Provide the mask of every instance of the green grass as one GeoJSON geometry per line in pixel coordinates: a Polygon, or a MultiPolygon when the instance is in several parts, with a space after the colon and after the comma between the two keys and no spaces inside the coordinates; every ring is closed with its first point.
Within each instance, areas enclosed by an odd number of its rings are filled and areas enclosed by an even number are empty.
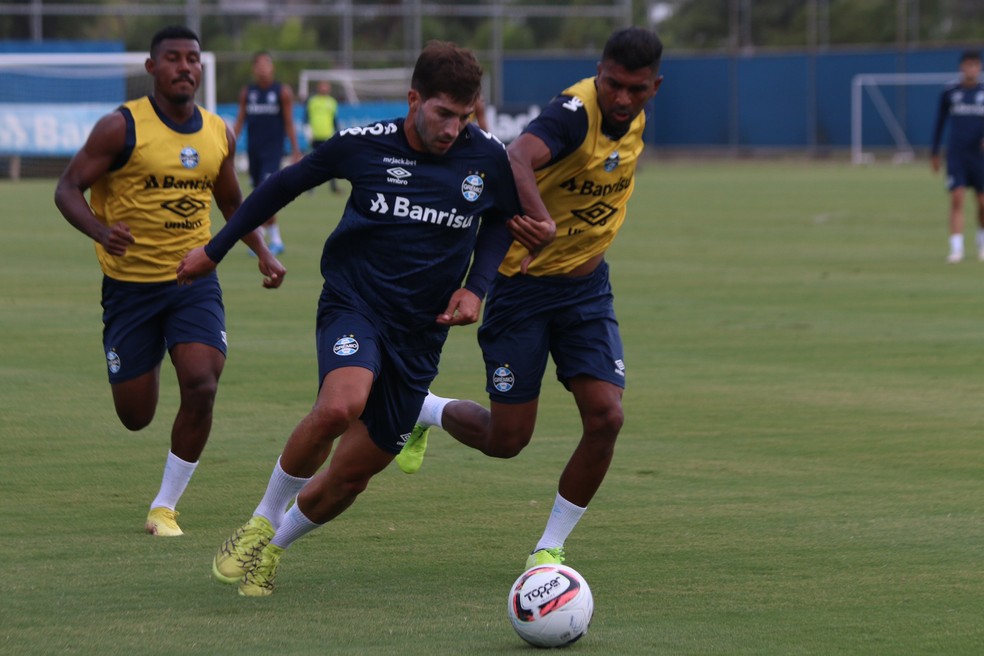
{"type": "MultiPolygon", "coordinates": [[[[597,610],[589,636],[569,650],[578,654],[979,654],[984,643],[984,448],[983,263],[945,266],[945,194],[923,166],[854,168],[838,164],[650,163],[640,174],[629,218],[609,257],[627,355],[626,423],[608,480],[568,543],[570,560],[591,582],[597,610]]],[[[156,492],[176,402],[172,370],[166,365],[158,419],[142,433],[128,434],[114,416],[100,345],[99,279],[91,246],[59,217],[51,201],[53,182],[0,183],[5,220],[0,248],[0,438],[0,652],[12,654],[531,654],[505,620],[505,594],[545,522],[559,473],[580,431],[571,399],[548,373],[535,440],[517,460],[489,460],[436,432],[422,473],[412,477],[386,470],[345,516],[290,548],[273,598],[249,601],[209,579],[213,549],[253,510],[286,436],[314,400],[316,385],[313,330],[320,248],[343,203],[325,192],[300,198],[281,214],[287,245],[288,282],[277,292],[261,290],[254,262],[237,249],[221,266],[231,344],[211,442],[180,507],[186,538],[158,541],[140,533],[147,504],[156,492]]],[[[472,327],[453,331],[435,388],[438,393],[484,400],[482,366],[472,327]]]]}

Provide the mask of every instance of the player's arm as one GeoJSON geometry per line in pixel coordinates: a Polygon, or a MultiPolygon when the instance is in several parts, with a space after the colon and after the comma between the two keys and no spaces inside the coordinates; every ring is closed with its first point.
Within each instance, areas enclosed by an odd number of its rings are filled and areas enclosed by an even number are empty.
{"type": "Polygon", "coordinates": [[[136,241],[125,223],[118,222],[111,227],[104,224],[95,216],[84,196],[84,192],[110,171],[117,159],[123,154],[126,144],[126,120],[121,112],[114,112],[103,117],[97,122],[83,147],[72,159],[58,180],[54,196],[55,204],[68,222],[81,232],[102,245],[109,254],[116,256],[124,255],[127,247],[136,241]]]}
{"type": "Polygon", "coordinates": [[[294,94],[291,88],[288,84],[281,83],[280,90],[280,97],[283,114],[284,126],[285,132],[291,145],[293,162],[299,161],[302,154],[298,143],[293,115],[294,94]]]}
{"type": "Polygon", "coordinates": [[[464,285],[453,293],[447,308],[437,317],[436,322],[441,325],[448,326],[466,325],[476,322],[479,318],[482,302],[499,266],[506,254],[512,241],[512,237],[503,220],[483,218],[477,237],[474,252],[473,261],[466,279],[464,285]]]}
{"type": "Polygon", "coordinates": [[[932,141],[931,156],[931,167],[934,172],[938,172],[941,168],[940,157],[939,153],[945,124],[950,111],[950,94],[948,90],[941,94],[932,141]]]}
{"type": "Polygon", "coordinates": [[[179,265],[177,270],[179,283],[186,284],[213,271],[235,243],[257,228],[302,193],[334,177],[344,177],[345,173],[340,167],[349,160],[351,153],[336,137],[320,149],[297,163],[287,167],[270,176],[246,198],[218,233],[214,235],[206,246],[194,249],[188,253],[179,265]]]}
{"type": "Polygon", "coordinates": [[[553,156],[547,144],[539,137],[530,133],[523,133],[509,145],[508,150],[510,165],[522,209],[526,216],[518,215],[512,218],[508,224],[514,238],[526,247],[532,254],[537,252],[553,241],[556,231],[556,224],[542,200],[537,185],[535,171],[550,162],[553,156]]]}
{"type": "Polygon", "coordinates": [[[247,93],[247,87],[243,87],[240,92],[239,97],[239,106],[233,129],[233,133],[236,139],[238,139],[245,124],[246,115],[247,93]]]}
{"type": "MultiPolygon", "coordinates": [[[[213,190],[217,205],[227,222],[235,213],[241,205],[243,200],[242,193],[235,169],[236,139],[231,129],[227,128],[226,133],[228,152],[221,165],[213,190]]],[[[257,254],[259,270],[264,277],[263,286],[267,288],[277,288],[282,284],[286,270],[283,266],[269,250],[258,230],[254,230],[243,237],[242,241],[257,254]]]]}

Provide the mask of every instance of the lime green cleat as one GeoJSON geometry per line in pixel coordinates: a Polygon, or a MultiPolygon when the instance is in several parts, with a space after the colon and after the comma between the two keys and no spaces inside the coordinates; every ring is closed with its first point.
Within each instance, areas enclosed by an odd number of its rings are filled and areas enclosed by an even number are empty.
{"type": "Polygon", "coordinates": [[[183,531],[177,523],[176,518],[179,514],[177,511],[164,507],[157,507],[150,510],[146,519],[145,526],[145,531],[150,534],[160,537],[175,537],[183,535],[183,531]]]}
{"type": "Polygon", "coordinates": [[[252,517],[248,522],[236,530],[234,534],[227,539],[219,549],[213,559],[212,569],[213,575],[218,581],[228,584],[234,584],[240,581],[244,574],[253,567],[261,549],[267,545],[272,538],[275,532],[271,524],[266,518],[257,515],[252,517]]]}
{"type": "Polygon", "coordinates": [[[416,473],[422,465],[427,446],[427,439],[430,427],[425,427],[420,424],[416,424],[402,449],[395,459],[397,464],[402,471],[408,474],[416,473]]]}
{"type": "Polygon", "coordinates": [[[565,553],[563,547],[548,548],[535,551],[528,556],[526,563],[526,570],[536,566],[551,564],[562,564],[565,559],[565,553]]]}
{"type": "Polygon", "coordinates": [[[272,544],[268,544],[260,550],[252,568],[244,574],[239,583],[239,594],[243,596],[267,596],[273,593],[275,579],[278,566],[285,549],[272,544]]]}

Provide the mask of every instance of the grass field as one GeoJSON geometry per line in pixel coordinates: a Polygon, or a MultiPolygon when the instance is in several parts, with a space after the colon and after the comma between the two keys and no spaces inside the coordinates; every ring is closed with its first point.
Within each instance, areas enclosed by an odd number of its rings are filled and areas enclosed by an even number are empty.
{"type": "MultiPolygon", "coordinates": [[[[980,654],[984,648],[984,262],[945,266],[945,195],[925,166],[853,168],[838,163],[651,163],[640,173],[629,219],[609,257],[627,354],[626,421],[613,467],[600,493],[568,542],[569,562],[589,579],[597,604],[592,629],[571,654],[980,654]]],[[[7,654],[531,654],[505,620],[505,595],[547,518],[558,475],[580,432],[571,399],[548,375],[537,433],[529,449],[512,461],[489,460],[436,431],[424,469],[413,478],[388,469],[343,517],[294,545],[283,561],[274,597],[247,600],[209,578],[213,549],[253,510],[287,434],[312,403],[316,387],[313,329],[320,248],[343,203],[324,191],[300,198],[283,213],[288,281],[276,292],[261,290],[254,262],[237,248],[221,267],[231,344],[211,441],[180,507],[184,539],[154,539],[141,533],[146,507],[157,489],[176,403],[172,369],[166,365],[159,414],[149,429],[130,435],[115,418],[100,351],[99,271],[90,245],[61,219],[51,201],[53,182],[0,183],[3,212],[0,366],[0,652],[7,654]]],[[[453,331],[434,390],[442,394],[484,399],[481,362],[472,327],[453,331]]]]}

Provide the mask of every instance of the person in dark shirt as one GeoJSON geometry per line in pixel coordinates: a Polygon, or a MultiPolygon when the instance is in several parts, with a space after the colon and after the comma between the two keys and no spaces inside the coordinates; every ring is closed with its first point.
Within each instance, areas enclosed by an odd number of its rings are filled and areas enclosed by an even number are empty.
{"type": "Polygon", "coordinates": [[[960,60],[960,82],[942,91],[933,137],[931,165],[934,172],[940,171],[940,146],[945,125],[949,119],[949,135],[946,154],[947,188],[950,193],[949,227],[950,231],[950,250],[946,262],[957,263],[963,259],[964,251],[964,204],[965,188],[970,187],[976,191],[979,227],[977,233],[978,258],[984,262],[984,86],[979,79],[982,68],[981,55],[975,51],[965,51],[960,60]]]}
{"type": "MultiPolygon", "coordinates": [[[[247,134],[247,148],[249,172],[253,189],[257,187],[269,176],[280,169],[283,156],[285,138],[290,142],[292,162],[298,161],[301,155],[293,119],[293,92],[290,86],[275,79],[275,68],[271,54],[262,50],[253,56],[252,71],[254,82],[240,90],[239,109],[234,126],[234,133],[237,139],[245,126],[247,134]]],[[[261,231],[269,243],[270,251],[276,255],[283,253],[284,245],[275,214],[264,223],[261,231]]]]}
{"type": "MultiPolygon", "coordinates": [[[[626,382],[626,361],[616,316],[606,254],[625,221],[629,220],[628,203],[634,189],[636,168],[644,148],[645,108],[661,85],[660,67],[663,45],[656,32],[634,27],[616,30],[607,41],[595,74],[562,90],[509,146],[508,153],[524,212],[556,222],[556,238],[533,260],[515,246],[507,253],[489,290],[488,300],[478,338],[484,356],[489,408],[472,401],[427,394],[417,424],[396,464],[409,474],[421,467],[430,426],[439,426],[460,442],[493,457],[510,458],[520,453],[532,438],[538,412],[541,386],[550,358],[556,366],[556,378],[571,393],[582,422],[582,434],[561,475],[544,531],[525,561],[525,568],[565,561],[565,543],[605,479],[623,421],[622,397],[626,382]]],[[[643,213],[632,220],[649,220],[643,213]]]]}
{"type": "Polygon", "coordinates": [[[431,42],[420,55],[412,77],[406,118],[343,130],[298,163],[275,174],[249,196],[224,229],[205,246],[189,253],[178,268],[178,281],[189,281],[210,273],[239,238],[303,192],[333,178],[347,178],[353,187],[339,224],[325,242],[321,266],[324,282],[316,317],[320,388],[314,408],[295,428],[275,466],[265,494],[252,517],[223,544],[213,560],[213,575],[222,582],[238,583],[241,595],[270,595],[282,553],[295,540],[342,513],[399,452],[413,428],[428,387],[436,375],[440,353],[450,326],[475,323],[487,288],[513,238],[534,252],[554,237],[554,222],[523,217],[504,145],[468,122],[480,90],[482,70],[471,52],[445,42],[431,42]],[[327,469],[320,471],[338,437],[338,446],[327,469]]]}

